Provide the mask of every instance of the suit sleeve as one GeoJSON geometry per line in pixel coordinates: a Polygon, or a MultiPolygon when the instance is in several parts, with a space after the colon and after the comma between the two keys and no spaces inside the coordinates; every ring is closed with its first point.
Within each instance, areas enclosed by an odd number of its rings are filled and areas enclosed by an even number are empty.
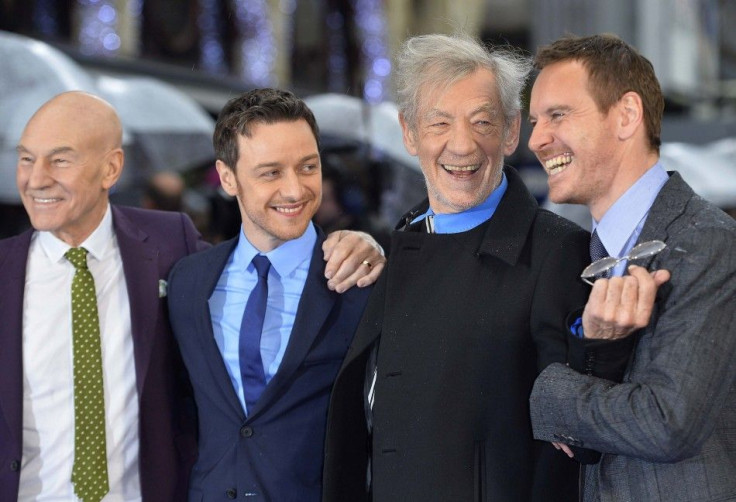
{"type": "Polygon", "coordinates": [[[635,457],[652,462],[677,462],[696,454],[713,430],[729,391],[736,379],[736,337],[733,332],[736,321],[736,235],[733,229],[705,227],[694,223],[668,241],[668,249],[655,262],[654,268],[669,269],[673,278],[659,290],[662,296],[650,324],[642,333],[635,357],[647,359],[634,362],[632,371],[623,384],[578,373],[561,364],[552,364],[537,378],[531,397],[531,414],[535,438],[550,441],[560,441],[605,452],[635,457]]]}
{"type": "MultiPolygon", "coordinates": [[[[581,373],[607,379],[616,382],[622,382],[625,371],[639,335],[639,330],[626,337],[614,340],[582,338],[572,334],[568,328],[568,357],[567,362],[569,367],[581,373]]],[[[582,309],[570,315],[567,325],[571,326],[574,319],[579,319],[583,313],[582,309]]]]}

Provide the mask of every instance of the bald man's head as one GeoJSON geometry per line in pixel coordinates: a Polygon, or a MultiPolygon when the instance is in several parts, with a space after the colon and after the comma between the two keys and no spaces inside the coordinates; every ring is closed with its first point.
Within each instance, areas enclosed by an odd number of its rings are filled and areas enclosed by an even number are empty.
{"type": "Polygon", "coordinates": [[[18,146],[17,184],[23,203],[36,230],[49,231],[72,246],[78,246],[97,228],[107,208],[109,190],[119,177],[123,167],[122,126],[116,112],[110,104],[94,95],[79,91],[58,94],[39,108],[27,124],[18,146]]]}
{"type": "Polygon", "coordinates": [[[33,115],[26,126],[26,130],[34,126],[35,122],[43,122],[45,127],[53,126],[50,122],[63,125],[68,128],[70,121],[78,133],[92,139],[98,144],[107,149],[122,147],[122,126],[116,111],[108,102],[97,96],[83,91],[71,91],[59,94],[42,105],[33,115]]]}

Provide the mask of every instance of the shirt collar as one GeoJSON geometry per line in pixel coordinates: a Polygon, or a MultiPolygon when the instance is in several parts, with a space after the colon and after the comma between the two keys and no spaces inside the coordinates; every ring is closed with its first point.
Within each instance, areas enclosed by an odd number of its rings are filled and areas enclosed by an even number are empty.
{"type": "MultiPolygon", "coordinates": [[[[112,216],[110,205],[108,204],[102,220],[95,230],[79,245],[88,251],[88,254],[97,260],[102,260],[108,251],[112,246],[112,239],[114,234],[112,216]]],[[[64,255],[72,246],[58,238],[49,231],[39,231],[38,237],[41,247],[48,258],[55,263],[64,259],[64,255]]]]}
{"type": "Polygon", "coordinates": [[[502,172],[502,177],[501,182],[481,204],[466,210],[458,213],[440,214],[435,214],[431,207],[424,213],[415,218],[412,223],[419,221],[430,215],[434,217],[434,229],[435,233],[447,234],[464,232],[476,227],[488,220],[492,217],[508,187],[508,182],[505,173],[502,172]]]}
{"type": "Polygon", "coordinates": [[[285,242],[267,253],[262,253],[251,244],[245,236],[241,228],[237,245],[233,255],[234,264],[244,270],[251,264],[252,258],[258,254],[265,254],[280,277],[285,277],[291,274],[306,260],[310,260],[317,237],[316,229],[311,221],[302,236],[285,242]]]}
{"type": "Polygon", "coordinates": [[[592,229],[596,230],[604,246],[610,255],[618,257],[626,254],[638,236],[651,206],[662,187],[669,178],[667,173],[659,161],[648,170],[614,203],[597,223],[593,218],[592,229]]]}

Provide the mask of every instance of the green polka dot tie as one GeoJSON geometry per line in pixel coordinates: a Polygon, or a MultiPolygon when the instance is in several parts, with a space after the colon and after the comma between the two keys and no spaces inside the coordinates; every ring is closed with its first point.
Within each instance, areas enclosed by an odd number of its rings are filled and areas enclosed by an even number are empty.
{"type": "Polygon", "coordinates": [[[73,378],[74,384],[75,441],[72,479],[75,493],[83,502],[99,502],[109,490],[106,451],[104,401],[101,350],[99,321],[94,280],[87,266],[87,250],[83,248],[72,248],[64,255],[74,266],[76,270],[72,283],[73,378]]]}

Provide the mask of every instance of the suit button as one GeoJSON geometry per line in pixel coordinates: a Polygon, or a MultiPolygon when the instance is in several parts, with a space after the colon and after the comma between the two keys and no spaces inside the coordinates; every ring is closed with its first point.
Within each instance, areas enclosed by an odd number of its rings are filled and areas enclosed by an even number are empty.
{"type": "Polygon", "coordinates": [[[245,438],[249,438],[254,435],[253,434],[253,430],[251,427],[247,426],[243,426],[240,430],[240,435],[245,438]]]}
{"type": "Polygon", "coordinates": [[[228,498],[231,499],[235,499],[237,494],[236,490],[234,489],[227,489],[225,493],[228,498]]]}
{"type": "Polygon", "coordinates": [[[20,467],[20,462],[17,460],[13,460],[10,464],[10,469],[13,471],[18,471],[20,467]]]}

